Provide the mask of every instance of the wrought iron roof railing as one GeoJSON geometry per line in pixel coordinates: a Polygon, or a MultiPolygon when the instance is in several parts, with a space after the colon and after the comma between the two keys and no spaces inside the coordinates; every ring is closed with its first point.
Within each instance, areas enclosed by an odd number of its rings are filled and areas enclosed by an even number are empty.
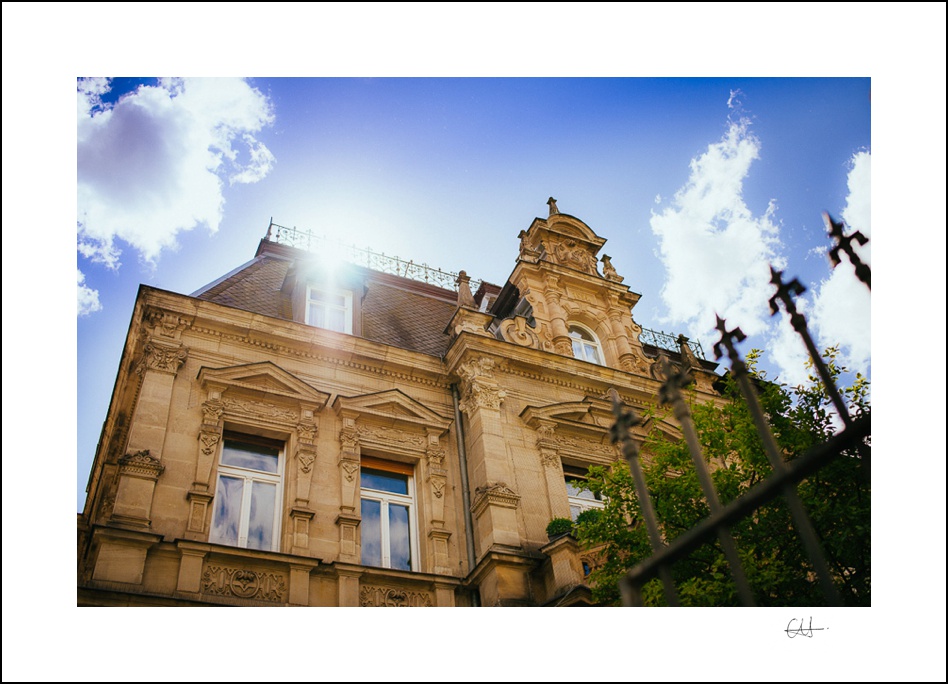
{"type": "MultiPolygon", "coordinates": [[[[315,253],[330,250],[335,258],[359,266],[383,273],[395,275],[422,282],[442,288],[457,291],[457,273],[445,271],[425,264],[399,258],[352,245],[347,245],[337,240],[332,240],[325,236],[316,234],[309,230],[305,231],[275,224],[271,220],[265,239],[283,245],[315,253]]],[[[471,278],[470,285],[472,292],[476,292],[482,281],[471,278]]]]}
{"type": "MultiPolygon", "coordinates": [[[[651,330],[643,327],[638,340],[644,345],[650,345],[665,350],[679,352],[678,336],[673,334],[651,330]]],[[[707,360],[699,340],[688,340],[688,344],[695,356],[700,359],[707,360]]]]}

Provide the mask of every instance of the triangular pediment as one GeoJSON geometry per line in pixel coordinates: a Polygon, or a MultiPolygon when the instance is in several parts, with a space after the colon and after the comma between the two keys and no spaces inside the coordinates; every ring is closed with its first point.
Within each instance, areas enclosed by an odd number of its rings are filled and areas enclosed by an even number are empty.
{"type": "Polygon", "coordinates": [[[397,389],[393,389],[380,392],[350,397],[339,396],[333,403],[333,408],[337,413],[348,412],[357,414],[361,417],[372,417],[378,421],[402,424],[411,424],[442,431],[447,430],[452,421],[444,417],[397,389]]]}
{"type": "Polygon", "coordinates": [[[599,432],[608,431],[614,420],[609,402],[603,399],[587,396],[581,401],[556,403],[541,407],[535,406],[528,406],[520,414],[521,418],[530,425],[539,424],[544,421],[550,421],[559,424],[599,432]]]}
{"type": "Polygon", "coordinates": [[[321,409],[328,401],[331,394],[318,390],[270,361],[214,369],[202,368],[197,375],[202,387],[216,386],[223,390],[237,390],[243,393],[259,393],[272,397],[276,396],[316,405],[315,411],[321,409]]]}

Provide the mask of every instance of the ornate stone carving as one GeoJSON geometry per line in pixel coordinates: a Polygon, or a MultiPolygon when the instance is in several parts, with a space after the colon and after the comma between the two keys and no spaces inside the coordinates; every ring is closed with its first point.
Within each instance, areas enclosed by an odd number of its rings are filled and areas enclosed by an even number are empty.
{"type": "Polygon", "coordinates": [[[561,470],[561,459],[555,450],[543,449],[541,452],[541,461],[544,466],[550,468],[557,470],[561,470]]]}
{"type": "Polygon", "coordinates": [[[205,568],[202,578],[202,593],[213,595],[230,596],[246,599],[253,599],[271,602],[282,603],[287,590],[287,581],[285,576],[281,574],[243,569],[214,565],[210,565],[205,568]]]}
{"type": "Polygon", "coordinates": [[[341,460],[341,466],[344,473],[344,476],[347,481],[352,482],[360,469],[360,465],[358,461],[347,459],[341,460]]]}
{"type": "Polygon", "coordinates": [[[478,487],[475,491],[474,501],[471,508],[475,514],[486,505],[491,504],[511,508],[515,508],[519,505],[520,496],[513,491],[505,482],[488,482],[485,486],[478,487]]]}
{"type": "Polygon", "coordinates": [[[424,449],[427,441],[425,437],[409,433],[405,431],[393,428],[381,427],[370,427],[359,425],[356,429],[360,443],[368,441],[386,443],[406,447],[418,449],[424,449]]]}
{"type": "Polygon", "coordinates": [[[313,442],[318,432],[318,426],[312,423],[299,423],[296,427],[300,440],[308,442],[313,442]]]}
{"type": "Polygon", "coordinates": [[[202,453],[209,456],[215,452],[221,438],[221,434],[214,432],[210,432],[202,430],[199,435],[199,439],[201,443],[201,449],[202,453]]]}
{"type": "Polygon", "coordinates": [[[285,423],[294,423],[298,418],[298,413],[284,408],[268,402],[259,402],[243,401],[227,398],[223,400],[224,408],[230,412],[236,412],[261,418],[267,418],[285,423]]]}
{"type": "Polygon", "coordinates": [[[177,314],[156,308],[150,308],[147,312],[144,317],[146,327],[150,328],[153,335],[175,339],[179,339],[181,330],[191,327],[191,320],[182,317],[177,314]]]}
{"type": "Polygon", "coordinates": [[[503,321],[500,325],[500,330],[503,337],[506,341],[511,342],[520,346],[535,348],[540,348],[540,340],[536,332],[528,326],[526,318],[522,316],[517,317],[503,321]]]}
{"type": "Polygon", "coordinates": [[[142,374],[147,370],[152,370],[169,373],[175,375],[187,358],[188,354],[187,349],[182,347],[171,347],[149,341],[145,346],[142,360],[137,369],[138,373],[142,374]]]}
{"type": "Polygon", "coordinates": [[[461,378],[464,389],[463,397],[460,406],[461,410],[467,412],[478,407],[482,408],[499,409],[506,395],[494,379],[493,372],[495,365],[495,361],[487,357],[479,357],[460,365],[457,372],[461,378]]]}
{"type": "Polygon", "coordinates": [[[121,475],[136,475],[156,479],[165,469],[158,459],[151,456],[149,450],[143,450],[133,454],[129,453],[118,460],[121,475]]]}
{"type": "Polygon", "coordinates": [[[444,491],[446,484],[446,478],[439,476],[433,476],[429,479],[431,480],[432,492],[435,497],[439,499],[443,497],[444,491]]]}
{"type": "Polygon", "coordinates": [[[358,449],[359,443],[359,435],[355,428],[344,428],[340,433],[340,442],[343,449],[350,450],[358,449]]]}
{"type": "Polygon", "coordinates": [[[612,282],[621,283],[624,279],[621,275],[620,277],[611,263],[611,257],[604,254],[601,259],[603,274],[604,278],[612,282]]]}
{"type": "Polygon", "coordinates": [[[202,404],[202,409],[204,416],[203,423],[217,426],[224,411],[224,405],[219,399],[210,399],[202,404]]]}
{"type": "Polygon", "coordinates": [[[553,440],[559,448],[566,449],[575,453],[595,454],[610,459],[615,459],[619,456],[619,452],[616,446],[609,444],[604,444],[598,443],[588,440],[577,439],[563,436],[558,436],[553,440]]]}
{"type": "Polygon", "coordinates": [[[572,239],[568,239],[561,241],[551,242],[552,256],[557,264],[586,273],[598,275],[596,268],[597,262],[587,246],[572,239]]]}
{"type": "Polygon", "coordinates": [[[316,456],[315,451],[307,450],[301,450],[297,453],[297,457],[299,464],[299,469],[304,473],[310,473],[312,469],[316,456]]]}
{"type": "Polygon", "coordinates": [[[433,605],[430,594],[426,592],[411,591],[397,588],[378,586],[365,586],[360,587],[360,606],[369,607],[432,607],[433,605]]]}
{"type": "Polygon", "coordinates": [[[442,469],[446,453],[444,449],[437,447],[429,447],[426,453],[426,455],[429,467],[442,469]]]}

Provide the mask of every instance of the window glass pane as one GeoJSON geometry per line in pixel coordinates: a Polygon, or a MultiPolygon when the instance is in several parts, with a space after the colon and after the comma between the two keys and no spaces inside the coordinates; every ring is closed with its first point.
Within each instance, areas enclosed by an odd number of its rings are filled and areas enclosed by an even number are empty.
{"type": "Polygon", "coordinates": [[[582,510],[580,506],[574,505],[570,505],[570,513],[572,521],[575,523],[581,510],[582,510]]]}
{"type": "Polygon", "coordinates": [[[311,289],[309,296],[310,300],[314,302],[322,302],[326,301],[326,294],[323,290],[315,289],[311,289]]]}
{"type": "Polygon", "coordinates": [[[583,352],[581,343],[575,340],[572,341],[573,355],[574,357],[579,359],[584,360],[583,352]]]}
{"type": "Polygon", "coordinates": [[[405,495],[408,495],[408,476],[400,474],[366,468],[361,468],[361,475],[362,480],[361,486],[365,488],[405,495]]]}
{"type": "Polygon", "coordinates": [[[324,306],[317,304],[310,304],[309,311],[308,323],[313,326],[323,328],[325,327],[324,306]]]}
{"type": "Polygon", "coordinates": [[[585,359],[588,361],[602,365],[598,349],[594,345],[590,344],[584,344],[586,354],[585,359]]]}
{"type": "Polygon", "coordinates": [[[362,564],[378,567],[382,567],[381,544],[381,502],[362,498],[361,503],[361,511],[362,521],[360,525],[361,532],[362,564]]]}
{"type": "Polygon", "coordinates": [[[600,500],[601,497],[588,490],[579,489],[583,480],[573,479],[566,479],[566,484],[568,495],[575,498],[579,498],[589,500],[600,500]]]}
{"type": "Polygon", "coordinates": [[[279,451],[274,448],[247,444],[230,440],[225,440],[221,461],[223,464],[252,469],[270,473],[276,473],[278,469],[279,451]]]}
{"type": "Polygon", "coordinates": [[[391,563],[390,567],[394,569],[411,570],[411,559],[409,529],[409,512],[408,507],[389,503],[389,530],[391,563]]]}
{"type": "Polygon", "coordinates": [[[345,332],[345,323],[346,315],[344,310],[334,309],[329,309],[327,313],[328,322],[326,327],[331,330],[339,332],[345,332]]]}
{"type": "Polygon", "coordinates": [[[263,550],[273,550],[273,529],[277,488],[275,484],[256,481],[252,483],[249,526],[247,544],[248,548],[263,550]]]}
{"type": "Polygon", "coordinates": [[[236,478],[221,476],[218,481],[217,491],[215,495],[215,508],[214,523],[210,531],[209,540],[213,543],[217,543],[229,545],[237,545],[238,539],[238,528],[243,488],[243,480],[236,478]]]}

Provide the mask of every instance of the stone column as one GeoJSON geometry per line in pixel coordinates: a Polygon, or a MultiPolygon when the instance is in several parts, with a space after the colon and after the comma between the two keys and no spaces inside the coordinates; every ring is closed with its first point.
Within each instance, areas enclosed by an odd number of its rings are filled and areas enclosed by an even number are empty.
{"type": "Polygon", "coordinates": [[[547,308],[550,318],[550,323],[555,353],[567,356],[572,356],[572,342],[568,334],[568,329],[566,321],[567,315],[561,304],[561,299],[564,293],[559,284],[559,276],[553,275],[546,275],[546,288],[544,292],[547,308]]]}
{"type": "Polygon", "coordinates": [[[570,518],[570,514],[561,459],[555,442],[553,438],[556,427],[554,423],[542,420],[537,429],[538,436],[536,444],[540,454],[547,486],[548,499],[551,507],[551,518],[570,518]]]}
{"type": "MultiPolygon", "coordinates": [[[[357,531],[361,521],[359,496],[360,492],[360,464],[361,454],[359,438],[356,428],[357,414],[347,411],[343,411],[339,414],[343,424],[340,434],[341,445],[339,462],[341,486],[341,498],[340,511],[335,522],[339,528],[340,540],[339,561],[344,562],[361,563],[361,548],[358,540],[357,531]]],[[[358,586],[356,586],[356,601],[353,605],[358,605],[358,586]]],[[[340,578],[340,598],[341,596],[342,582],[340,578]]]]}
{"type": "Polygon", "coordinates": [[[210,474],[219,451],[222,434],[221,418],[223,414],[222,386],[208,385],[209,399],[202,404],[203,421],[199,432],[194,480],[187,496],[190,506],[188,525],[184,537],[191,540],[205,540],[206,531],[210,518],[210,504],[212,497],[210,490],[210,474]]]}
{"type": "Polygon", "coordinates": [[[478,553],[483,556],[495,543],[519,548],[520,538],[516,510],[519,505],[519,496],[506,484],[514,481],[510,467],[502,425],[501,405],[506,394],[496,381],[493,373],[495,362],[487,357],[478,357],[462,363],[456,371],[461,378],[461,397],[460,408],[468,417],[468,459],[471,486],[475,489],[472,511],[475,519],[475,541],[479,544],[478,553]]]}
{"type": "Polygon", "coordinates": [[[448,543],[451,533],[445,529],[444,509],[447,472],[444,467],[445,451],[440,444],[439,431],[427,429],[426,468],[425,481],[429,488],[428,511],[428,571],[438,574],[451,574],[448,558],[448,543]]]}
{"type": "Polygon", "coordinates": [[[310,492],[312,484],[312,475],[317,454],[316,440],[318,435],[318,428],[313,407],[303,406],[301,410],[301,420],[297,427],[296,451],[294,459],[296,466],[296,491],[294,504],[290,509],[290,523],[292,531],[291,553],[298,555],[309,555],[309,536],[310,524],[315,516],[315,511],[310,508],[310,492]]]}

